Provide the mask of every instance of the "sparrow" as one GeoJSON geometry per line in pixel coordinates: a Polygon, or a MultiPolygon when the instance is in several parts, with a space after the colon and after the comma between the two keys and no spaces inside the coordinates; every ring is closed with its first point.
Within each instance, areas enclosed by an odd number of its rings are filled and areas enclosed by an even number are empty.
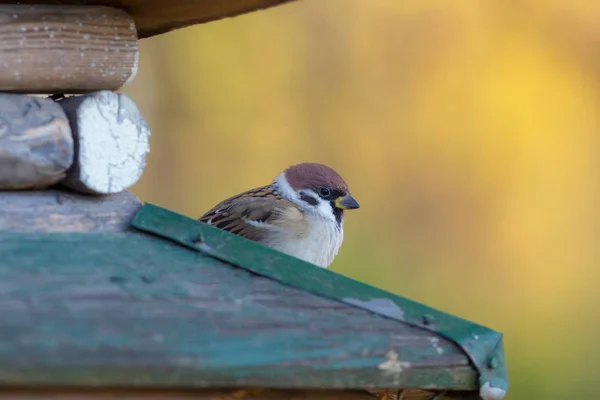
{"type": "Polygon", "coordinates": [[[359,209],[359,204],[350,194],[348,186],[341,176],[330,167],[317,163],[301,163],[289,167],[275,177],[271,184],[246,191],[223,201],[201,216],[198,220],[218,228],[243,237],[323,268],[328,268],[336,256],[342,244],[344,235],[343,226],[344,210],[359,209]]]}

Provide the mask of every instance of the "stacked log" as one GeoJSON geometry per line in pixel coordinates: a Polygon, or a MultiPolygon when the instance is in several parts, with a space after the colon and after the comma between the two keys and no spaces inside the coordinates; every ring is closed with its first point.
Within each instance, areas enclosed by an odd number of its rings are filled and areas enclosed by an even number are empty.
{"type": "Polygon", "coordinates": [[[149,149],[149,127],[132,100],[118,91],[132,81],[137,71],[139,54],[137,29],[132,17],[120,9],[97,6],[16,5],[0,5],[0,190],[42,189],[57,185],[80,193],[102,195],[122,192],[136,183],[142,174],[149,149]]]}

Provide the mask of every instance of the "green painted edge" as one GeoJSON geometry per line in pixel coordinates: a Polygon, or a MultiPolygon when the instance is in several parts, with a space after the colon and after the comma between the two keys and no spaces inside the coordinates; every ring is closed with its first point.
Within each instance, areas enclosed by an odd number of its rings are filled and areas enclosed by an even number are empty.
{"type": "Polygon", "coordinates": [[[138,230],[165,238],[191,249],[258,274],[323,297],[336,300],[406,324],[425,329],[447,338],[457,344],[467,355],[479,373],[480,390],[491,389],[496,393],[506,393],[508,386],[508,380],[503,350],[502,334],[485,327],[400,296],[396,295],[300,260],[254,242],[147,202],[138,212],[130,224],[138,230]]]}

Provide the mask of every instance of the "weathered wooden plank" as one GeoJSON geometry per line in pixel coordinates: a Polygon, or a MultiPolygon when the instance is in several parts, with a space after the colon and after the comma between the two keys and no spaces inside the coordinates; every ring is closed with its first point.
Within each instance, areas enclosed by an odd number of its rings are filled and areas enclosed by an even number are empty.
{"type": "Polygon", "coordinates": [[[139,54],[136,27],[133,19],[123,10],[107,7],[80,5],[86,2],[79,1],[77,6],[0,4],[0,91],[22,93],[48,94],[57,93],[83,93],[95,90],[116,90],[123,87],[134,78],[138,67],[139,54]]]}
{"type": "Polygon", "coordinates": [[[64,178],[73,161],[74,145],[68,120],[61,107],[51,100],[19,95],[0,93],[0,190],[43,188],[56,183],[64,178]]]}
{"type": "MultiPolygon", "coordinates": [[[[29,0],[20,0],[20,4],[61,4],[66,5],[91,4],[110,6],[124,9],[133,16],[137,25],[140,38],[148,37],[187,26],[216,20],[270,7],[289,2],[293,0],[168,0],[29,0]]],[[[0,0],[0,3],[15,3],[11,0],[0,0]]]]}
{"type": "Polygon", "coordinates": [[[415,389],[388,389],[384,390],[366,390],[380,400],[492,400],[490,399],[481,399],[477,394],[477,392],[471,391],[442,391],[415,389]]]}
{"type": "Polygon", "coordinates": [[[116,232],[128,230],[130,222],[142,205],[140,201],[131,192],[125,191],[115,195],[99,196],[87,196],[63,190],[58,190],[0,192],[0,231],[11,232],[116,232]]]}
{"type": "Polygon", "coordinates": [[[422,387],[446,389],[476,390],[478,376],[463,352],[454,343],[423,329],[412,327],[336,301],[328,300],[256,275],[153,236],[138,233],[120,234],[26,234],[0,233],[0,316],[0,381],[5,385],[84,385],[200,387],[235,387],[310,388],[422,387]]]}
{"type": "Polygon", "coordinates": [[[133,101],[124,94],[107,91],[101,91],[82,96],[72,96],[59,102],[70,122],[76,149],[73,167],[68,172],[66,177],[61,183],[68,188],[85,193],[100,194],[108,194],[117,193],[135,184],[142,174],[146,161],[146,155],[149,151],[149,143],[150,129],[133,101]]]}
{"type": "Polygon", "coordinates": [[[205,390],[193,391],[157,390],[153,391],[143,390],[125,390],[121,389],[105,390],[94,390],[84,389],[78,390],[52,389],[45,388],[45,390],[38,389],[32,390],[0,390],[0,396],[7,400],[97,400],[116,399],[129,400],[242,400],[246,399],[283,400],[301,400],[305,399],[318,400],[375,400],[377,398],[363,391],[346,391],[270,390],[259,390],[255,389],[249,390],[205,390]]]}
{"type": "Polygon", "coordinates": [[[105,389],[73,388],[69,389],[48,387],[50,388],[18,389],[0,389],[0,397],[7,400],[104,400],[111,399],[134,400],[273,400],[374,400],[378,399],[383,400],[480,400],[474,392],[448,392],[444,393],[426,392],[418,390],[404,390],[391,392],[387,397],[374,396],[367,392],[359,390],[292,390],[258,389],[184,390],[105,389]]]}
{"type": "Polygon", "coordinates": [[[463,350],[479,374],[478,380],[481,394],[484,400],[500,400],[505,396],[508,385],[501,333],[414,301],[365,284],[328,270],[318,267],[241,237],[151,204],[146,204],[139,212],[132,222],[133,226],[145,232],[154,234],[194,250],[260,275],[309,292],[372,312],[400,322],[425,329],[450,339],[463,350]]]}

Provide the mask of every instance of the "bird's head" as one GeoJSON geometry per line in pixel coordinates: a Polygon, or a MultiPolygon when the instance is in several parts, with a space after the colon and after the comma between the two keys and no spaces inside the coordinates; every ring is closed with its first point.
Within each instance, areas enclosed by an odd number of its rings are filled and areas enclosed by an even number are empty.
{"type": "Polygon", "coordinates": [[[333,169],[325,165],[317,163],[302,163],[290,167],[278,175],[274,182],[281,196],[293,202],[305,212],[336,222],[337,226],[341,226],[345,209],[346,210],[359,208],[359,204],[350,194],[348,186],[341,176],[333,169]]]}

